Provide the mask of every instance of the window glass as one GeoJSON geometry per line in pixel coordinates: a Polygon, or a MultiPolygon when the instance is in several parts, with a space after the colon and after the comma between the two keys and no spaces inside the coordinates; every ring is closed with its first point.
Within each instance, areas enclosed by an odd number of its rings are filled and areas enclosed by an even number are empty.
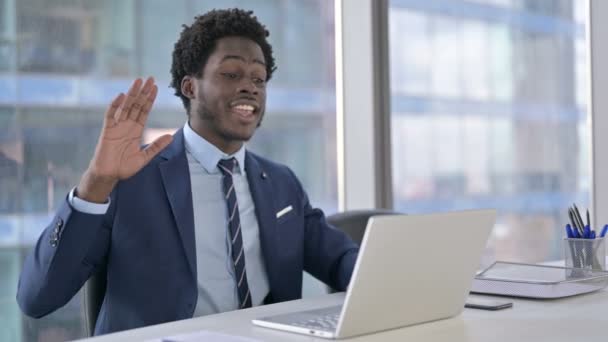
{"type": "Polygon", "coordinates": [[[14,12],[15,0],[0,0],[0,72],[5,71],[10,71],[14,69],[15,57],[16,30],[15,29],[16,22],[14,16],[14,12]]]}
{"type": "Polygon", "coordinates": [[[392,125],[393,194],[396,209],[409,213],[492,207],[498,209],[498,219],[488,246],[485,262],[496,260],[536,262],[561,258],[561,240],[567,220],[567,207],[574,202],[583,209],[590,205],[589,136],[586,94],[585,0],[500,0],[456,1],[434,0],[409,1],[391,0],[389,10],[392,125]]]}
{"type": "Polygon", "coordinates": [[[92,155],[106,106],[117,93],[126,90],[135,77],[154,75],[159,86],[159,93],[144,135],[146,141],[181,127],[187,118],[181,103],[169,87],[172,49],[184,24],[191,24],[195,16],[214,8],[240,7],[253,10],[270,31],[278,69],[268,88],[267,112],[262,126],[248,146],[253,151],[275,161],[288,164],[301,180],[313,204],[331,214],[337,209],[335,120],[334,41],[334,1],[317,0],[303,1],[298,0],[212,1],[111,0],[99,1],[67,0],[44,1],[30,0],[0,0],[0,189],[0,294],[0,341],[62,341],[84,337],[81,294],[77,294],[67,305],[44,318],[36,320],[23,316],[15,300],[16,289],[23,259],[70,189],[77,184],[92,155]]]}

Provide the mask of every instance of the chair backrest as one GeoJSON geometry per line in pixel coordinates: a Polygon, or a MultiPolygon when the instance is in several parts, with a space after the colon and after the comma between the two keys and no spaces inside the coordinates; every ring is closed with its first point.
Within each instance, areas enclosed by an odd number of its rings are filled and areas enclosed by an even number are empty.
{"type": "Polygon", "coordinates": [[[362,241],[369,218],[378,215],[395,215],[401,213],[386,209],[369,209],[367,210],[353,210],[334,214],[327,217],[327,221],[336,228],[344,232],[356,243],[360,245],[362,241]]]}
{"type": "MultiPolygon", "coordinates": [[[[354,210],[337,213],[327,217],[327,222],[341,231],[347,234],[356,244],[360,245],[363,239],[369,218],[378,215],[396,215],[401,213],[386,209],[367,209],[365,210],[354,210]]],[[[337,291],[326,285],[325,289],[325,293],[335,293],[337,291]]]]}
{"type": "Polygon", "coordinates": [[[83,287],[83,312],[85,319],[85,328],[87,336],[93,336],[96,323],[106,291],[106,273],[105,268],[89,278],[83,287]]]}

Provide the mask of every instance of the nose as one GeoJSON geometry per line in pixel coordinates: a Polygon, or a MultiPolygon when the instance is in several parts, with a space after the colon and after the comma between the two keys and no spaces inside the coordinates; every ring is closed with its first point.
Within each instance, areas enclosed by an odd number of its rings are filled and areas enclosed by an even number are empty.
{"type": "Polygon", "coordinates": [[[259,91],[252,79],[247,78],[243,78],[239,85],[238,92],[241,93],[249,94],[258,95],[259,91]]]}

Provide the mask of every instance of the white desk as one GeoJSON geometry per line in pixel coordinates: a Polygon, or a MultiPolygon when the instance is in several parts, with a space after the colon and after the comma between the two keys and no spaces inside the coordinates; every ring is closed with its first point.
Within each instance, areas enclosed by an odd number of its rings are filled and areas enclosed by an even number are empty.
{"type": "MultiPolygon", "coordinates": [[[[465,309],[459,317],[348,339],[347,341],[426,341],[430,342],[443,341],[457,342],[466,341],[503,341],[507,342],[541,341],[562,342],[583,341],[608,341],[608,291],[604,290],[594,293],[556,300],[539,300],[513,299],[514,308],[497,311],[465,309]]],[[[323,339],[273,330],[251,325],[251,319],[268,315],[339,304],[343,301],[344,293],[335,294],[254,308],[163,324],[106,335],[87,340],[93,342],[138,341],[183,333],[207,330],[248,337],[265,341],[328,341],[323,339]]]]}

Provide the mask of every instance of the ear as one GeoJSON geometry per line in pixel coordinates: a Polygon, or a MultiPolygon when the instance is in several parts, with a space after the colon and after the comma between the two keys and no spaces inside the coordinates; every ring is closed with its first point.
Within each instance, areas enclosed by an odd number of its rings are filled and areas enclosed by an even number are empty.
{"type": "Polygon", "coordinates": [[[187,75],[182,79],[181,84],[181,91],[183,95],[191,100],[195,98],[195,94],[197,93],[197,83],[194,77],[187,75]]]}

